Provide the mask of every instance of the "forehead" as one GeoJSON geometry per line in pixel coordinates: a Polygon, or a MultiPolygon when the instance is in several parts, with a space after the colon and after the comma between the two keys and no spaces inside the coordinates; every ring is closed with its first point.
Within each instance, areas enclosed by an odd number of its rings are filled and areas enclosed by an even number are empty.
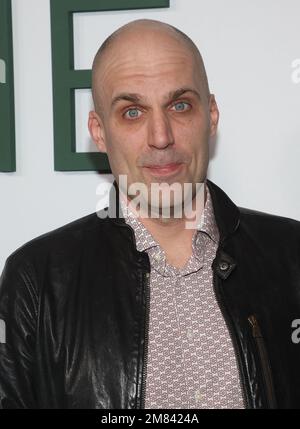
{"type": "Polygon", "coordinates": [[[124,84],[127,90],[134,92],[150,84],[154,90],[163,90],[168,91],[168,87],[173,88],[175,83],[177,87],[189,85],[197,85],[197,79],[199,72],[194,53],[190,50],[184,42],[168,37],[161,37],[161,35],[155,35],[152,37],[140,37],[131,35],[131,37],[127,37],[114,44],[112,48],[106,53],[98,67],[97,74],[96,84],[106,95],[113,96],[117,92],[124,91],[124,84]]]}

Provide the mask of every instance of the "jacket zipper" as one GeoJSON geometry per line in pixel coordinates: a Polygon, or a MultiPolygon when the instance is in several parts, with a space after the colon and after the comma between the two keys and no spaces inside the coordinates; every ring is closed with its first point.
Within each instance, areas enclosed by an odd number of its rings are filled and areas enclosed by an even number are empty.
{"type": "Polygon", "coordinates": [[[268,404],[268,408],[272,409],[276,408],[276,402],[272,377],[270,365],[265,344],[258,321],[254,314],[248,317],[248,321],[251,327],[253,337],[257,348],[261,366],[265,388],[266,393],[266,397],[268,404]]]}
{"type": "Polygon", "coordinates": [[[213,285],[217,302],[223,315],[233,346],[237,359],[237,366],[241,388],[243,403],[245,409],[251,408],[246,392],[247,392],[247,382],[249,385],[249,380],[247,375],[243,375],[241,369],[240,363],[242,360],[238,347],[235,334],[233,331],[233,326],[231,320],[229,320],[228,313],[223,303],[220,298],[221,292],[219,287],[217,286],[216,275],[215,271],[213,271],[213,285]]]}
{"type": "Polygon", "coordinates": [[[146,272],[145,275],[146,280],[145,284],[146,302],[145,326],[144,348],[143,353],[142,381],[140,382],[142,383],[141,390],[141,408],[144,409],[145,407],[145,403],[146,381],[147,368],[148,358],[148,352],[149,330],[149,326],[150,304],[150,272],[146,272]]]}
{"type": "MultiPolygon", "coordinates": [[[[148,350],[149,326],[150,304],[150,272],[143,272],[143,277],[144,275],[146,280],[145,285],[145,300],[146,298],[145,307],[145,333],[144,342],[142,370],[141,387],[141,393],[140,408],[145,409],[145,402],[146,380],[146,374],[148,358],[148,350]]],[[[135,235],[132,227],[125,223],[119,223],[121,227],[129,229],[131,232],[131,237],[135,247],[136,247],[135,235]]]]}

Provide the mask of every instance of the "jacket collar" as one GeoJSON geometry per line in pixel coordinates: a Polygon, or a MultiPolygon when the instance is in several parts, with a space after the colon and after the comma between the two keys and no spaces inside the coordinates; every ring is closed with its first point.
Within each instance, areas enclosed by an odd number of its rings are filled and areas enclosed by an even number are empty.
{"type": "Polygon", "coordinates": [[[220,234],[220,241],[223,242],[230,235],[236,231],[239,225],[240,221],[240,212],[238,208],[228,196],[225,192],[214,183],[207,178],[207,184],[210,191],[216,221],[220,234]]]}
{"type": "MultiPolygon", "coordinates": [[[[209,189],[216,221],[220,236],[220,244],[230,235],[235,232],[239,225],[240,221],[240,212],[238,208],[223,190],[210,180],[206,178],[206,182],[209,189]]],[[[119,196],[119,191],[116,180],[114,181],[109,196],[109,211],[108,216],[114,223],[122,225],[126,224],[121,211],[121,206],[119,196]],[[113,212],[113,216],[109,215],[113,212]]]]}

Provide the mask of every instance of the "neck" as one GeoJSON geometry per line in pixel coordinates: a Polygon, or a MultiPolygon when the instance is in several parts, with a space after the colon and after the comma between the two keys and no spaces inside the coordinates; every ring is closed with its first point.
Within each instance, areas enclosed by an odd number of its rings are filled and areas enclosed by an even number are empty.
{"type": "MultiPolygon", "coordinates": [[[[188,211],[188,218],[184,213],[184,216],[180,218],[176,218],[172,217],[166,218],[161,217],[157,218],[138,216],[139,219],[164,251],[166,255],[168,262],[178,268],[183,267],[192,254],[192,240],[201,217],[206,200],[206,189],[204,184],[204,192],[202,196],[202,203],[197,205],[196,197],[192,202],[192,213],[194,213],[194,218],[189,216],[191,211],[188,211]]],[[[127,197],[125,201],[128,203],[127,197]]]]}

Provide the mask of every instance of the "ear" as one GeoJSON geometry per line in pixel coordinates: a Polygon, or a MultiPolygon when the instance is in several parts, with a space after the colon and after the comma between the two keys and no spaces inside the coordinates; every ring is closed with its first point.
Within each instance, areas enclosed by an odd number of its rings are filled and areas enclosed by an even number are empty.
{"type": "Polygon", "coordinates": [[[90,111],[89,116],[88,122],[88,126],[91,137],[93,141],[96,145],[100,152],[107,152],[106,145],[105,132],[103,122],[99,115],[94,111],[90,111]]]}
{"type": "Polygon", "coordinates": [[[214,94],[210,94],[209,106],[210,122],[210,136],[214,136],[216,134],[218,125],[219,117],[219,112],[217,104],[215,98],[214,94]]]}

